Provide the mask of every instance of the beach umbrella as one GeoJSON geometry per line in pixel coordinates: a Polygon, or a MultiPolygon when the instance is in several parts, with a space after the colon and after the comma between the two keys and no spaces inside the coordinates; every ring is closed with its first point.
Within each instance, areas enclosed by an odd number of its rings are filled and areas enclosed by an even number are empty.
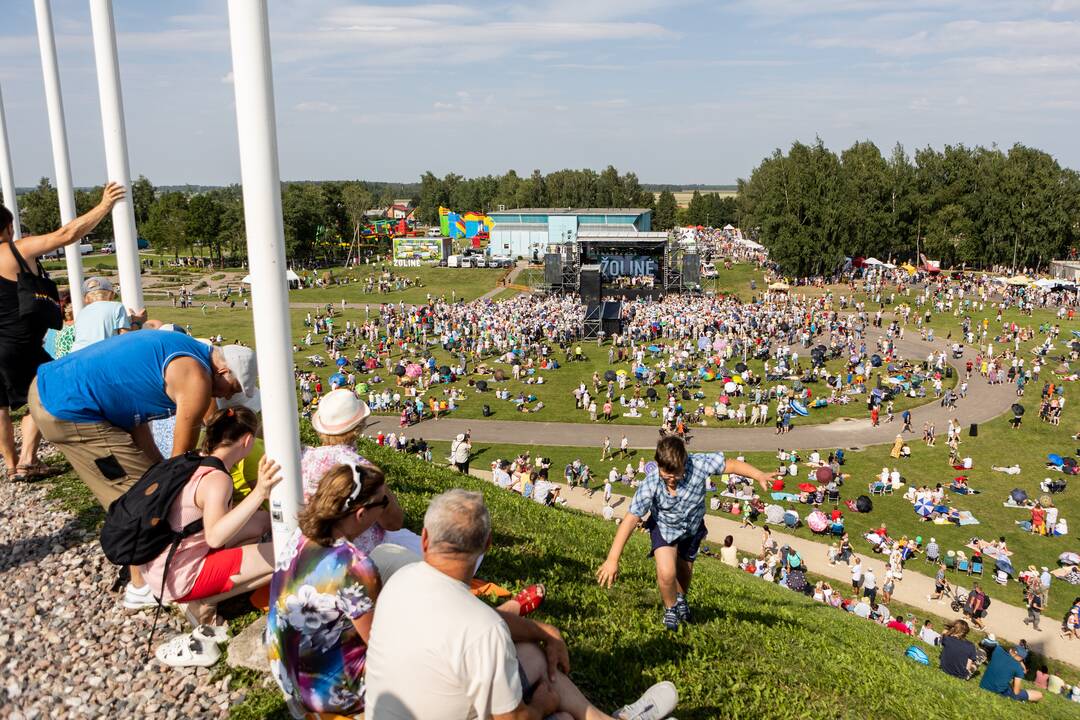
{"type": "Polygon", "coordinates": [[[812,532],[824,532],[829,524],[827,517],[820,510],[810,513],[807,517],[807,524],[812,532]]]}
{"type": "Polygon", "coordinates": [[[624,369],[620,369],[616,371],[616,376],[621,377],[626,376],[628,372],[624,369]]]}
{"type": "Polygon", "coordinates": [[[810,493],[816,491],[816,486],[810,483],[802,483],[798,485],[799,491],[810,493]]]}
{"type": "Polygon", "coordinates": [[[439,373],[442,375],[448,375],[450,374],[450,370],[449,366],[445,365],[444,365],[439,368],[439,373]]]}
{"type": "Polygon", "coordinates": [[[914,505],[915,512],[922,517],[927,517],[934,511],[934,504],[929,498],[920,498],[914,505]]]}
{"type": "Polygon", "coordinates": [[[392,372],[395,376],[402,377],[405,375],[405,367],[399,364],[393,368],[392,372]]]}
{"type": "Polygon", "coordinates": [[[414,379],[420,377],[423,371],[421,365],[414,363],[410,363],[405,369],[405,375],[409,377],[414,379]]]}
{"type": "Polygon", "coordinates": [[[732,381],[727,381],[724,385],[725,392],[730,393],[734,393],[737,389],[737,385],[732,381]]]}
{"type": "Polygon", "coordinates": [[[357,394],[363,394],[369,392],[369,387],[367,383],[361,383],[357,384],[356,389],[357,394]]]}
{"type": "Polygon", "coordinates": [[[744,382],[744,378],[743,380],[742,376],[737,374],[732,377],[732,381],[737,385],[742,385],[744,382]]]}
{"type": "Polygon", "coordinates": [[[827,467],[820,467],[815,472],[816,479],[820,483],[827,483],[834,479],[834,474],[831,468],[827,467]]]}
{"type": "Polygon", "coordinates": [[[714,381],[716,378],[716,374],[711,371],[704,371],[703,376],[702,376],[705,381],[710,382],[714,381]]]}
{"type": "Polygon", "coordinates": [[[336,365],[339,367],[343,367],[349,363],[346,357],[343,356],[336,359],[336,365]]]}
{"type": "Polygon", "coordinates": [[[332,385],[336,384],[340,386],[346,384],[346,378],[343,374],[339,373],[334,373],[329,377],[328,382],[332,385]]]}
{"type": "Polygon", "coordinates": [[[745,363],[740,362],[735,365],[735,370],[739,373],[744,373],[748,369],[745,363]]]}
{"type": "Polygon", "coordinates": [[[1015,416],[1022,416],[1025,412],[1025,407],[1018,403],[1014,403],[1011,408],[1015,416]]]}
{"type": "Polygon", "coordinates": [[[657,391],[651,387],[646,390],[646,396],[651,400],[655,400],[657,396],[657,391]]]}
{"type": "Polygon", "coordinates": [[[482,392],[486,391],[488,384],[486,380],[477,380],[476,385],[477,389],[482,392]]]}

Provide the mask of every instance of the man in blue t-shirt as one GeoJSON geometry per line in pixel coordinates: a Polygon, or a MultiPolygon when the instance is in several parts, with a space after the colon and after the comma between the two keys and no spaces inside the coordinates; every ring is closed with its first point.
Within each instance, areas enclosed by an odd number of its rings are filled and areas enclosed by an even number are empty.
{"type": "Polygon", "coordinates": [[[255,395],[257,372],[253,349],[241,346],[212,347],[179,332],[145,331],[113,336],[41,367],[29,392],[30,410],[44,437],[58,447],[102,505],[106,508],[163,456],[153,441],[149,422],[175,415],[177,419],[171,457],[195,448],[201,424],[213,398],[228,398],[240,392],[249,399],[255,395]]]}
{"type": "Polygon", "coordinates": [[[981,688],[1021,702],[1037,702],[1042,699],[1042,694],[1035,690],[1026,690],[1021,687],[1025,671],[1021,658],[1015,648],[1006,649],[999,645],[995,650],[980,682],[981,688]]]}

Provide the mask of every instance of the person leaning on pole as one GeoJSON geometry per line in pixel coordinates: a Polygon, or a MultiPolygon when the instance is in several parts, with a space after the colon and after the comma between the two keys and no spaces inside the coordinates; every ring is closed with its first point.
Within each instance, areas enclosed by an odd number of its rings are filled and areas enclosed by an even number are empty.
{"type": "Polygon", "coordinates": [[[772,480],[781,474],[761,471],[743,461],[726,459],[722,452],[688,454],[683,440],[676,436],[665,436],[657,445],[655,456],[657,468],[648,472],[636,491],[626,515],[620,525],[606,559],[597,572],[598,582],[610,588],[618,575],[618,565],[623,549],[642,517],[649,516],[645,526],[650,532],[652,547],[650,554],[655,559],[658,585],[664,607],[663,624],[670,630],[677,630],[680,624],[691,622],[691,613],[687,598],[695,561],[701,542],[707,534],[705,523],[705,482],[710,476],[731,473],[757,481],[766,492],[772,480]]]}
{"type": "Polygon", "coordinates": [[[103,188],[101,201],[89,211],[53,232],[38,236],[26,236],[14,242],[14,216],[6,207],[0,206],[0,448],[9,480],[32,479],[45,474],[45,469],[36,461],[40,435],[33,417],[27,413],[21,421],[22,439],[22,452],[17,456],[12,422],[10,412],[26,404],[28,390],[39,366],[52,360],[43,347],[43,340],[49,326],[40,313],[25,313],[20,307],[18,280],[21,273],[40,276],[39,258],[60,248],[77,242],[90,233],[108,215],[115,203],[124,197],[125,191],[121,185],[110,183],[103,188]]]}

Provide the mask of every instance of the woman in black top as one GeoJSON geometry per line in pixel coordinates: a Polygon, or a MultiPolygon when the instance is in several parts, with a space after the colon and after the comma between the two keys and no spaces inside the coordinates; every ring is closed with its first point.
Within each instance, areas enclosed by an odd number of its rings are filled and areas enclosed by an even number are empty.
{"type": "Polygon", "coordinates": [[[17,457],[10,411],[26,404],[29,387],[35,377],[38,366],[51,359],[42,346],[47,327],[20,315],[17,282],[21,267],[25,266],[29,272],[40,272],[38,258],[57,249],[79,241],[98,225],[125,194],[124,187],[110,182],[104,189],[100,203],[89,211],[54,232],[39,236],[26,236],[14,243],[14,216],[6,207],[0,205],[0,451],[8,479],[33,479],[42,475],[44,468],[37,464],[37,450],[41,435],[29,413],[22,418],[22,451],[17,457]]]}

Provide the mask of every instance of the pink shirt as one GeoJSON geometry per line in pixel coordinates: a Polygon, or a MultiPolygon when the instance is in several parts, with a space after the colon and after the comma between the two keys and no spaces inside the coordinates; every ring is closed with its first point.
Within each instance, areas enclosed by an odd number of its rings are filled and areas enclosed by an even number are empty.
{"type": "MultiPolygon", "coordinates": [[[[168,548],[150,562],[139,567],[155,597],[162,597],[163,602],[172,602],[190,593],[200,573],[206,557],[212,550],[206,541],[204,530],[181,540],[169,565],[168,583],[162,582],[168,548]]],[[[170,509],[168,521],[173,530],[180,530],[190,523],[203,517],[203,511],[196,505],[195,496],[203,478],[215,473],[225,479],[232,488],[232,481],[229,475],[211,467],[200,467],[193,474],[170,509]]]]}
{"type": "MultiPolygon", "coordinates": [[[[328,445],[317,447],[303,447],[301,458],[301,471],[303,492],[305,504],[314,495],[321,480],[330,469],[338,465],[351,465],[368,462],[353,447],[345,445],[328,445]]],[[[386,531],[376,522],[357,538],[351,540],[352,544],[361,550],[365,555],[369,555],[372,549],[384,541],[386,531]]]]}

